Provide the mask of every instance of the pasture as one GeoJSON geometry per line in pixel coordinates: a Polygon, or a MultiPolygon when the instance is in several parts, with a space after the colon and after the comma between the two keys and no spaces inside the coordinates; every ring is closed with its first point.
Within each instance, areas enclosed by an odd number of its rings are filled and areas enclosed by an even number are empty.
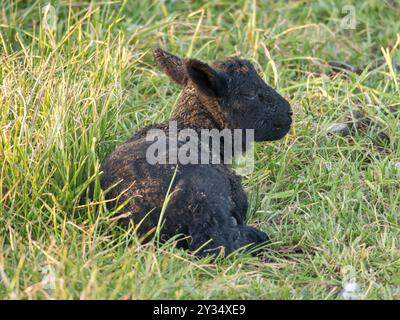
{"type": "Polygon", "coordinates": [[[40,1],[4,0],[0,8],[0,299],[342,299],[343,288],[355,282],[357,299],[400,299],[400,134],[399,117],[387,110],[400,107],[400,3],[396,1],[288,1],[224,0],[206,1],[40,1]],[[248,223],[268,233],[272,242],[263,256],[235,255],[214,261],[210,258],[197,259],[187,252],[175,248],[173,240],[160,244],[155,241],[143,246],[130,232],[115,225],[112,212],[107,211],[102,190],[89,204],[79,205],[79,197],[98,176],[100,163],[115,147],[130,138],[141,127],[168,119],[181,89],[171,82],[154,63],[151,52],[157,45],[177,55],[209,61],[237,54],[252,61],[262,78],[290,102],[295,113],[292,131],[281,141],[257,143],[255,170],[242,178],[249,200],[248,223]],[[374,126],[347,136],[326,136],[327,129],[346,113],[360,108],[383,130],[387,139],[381,140],[374,126]],[[330,61],[346,62],[362,70],[358,73],[331,69],[330,61]],[[350,5],[354,10],[356,23],[350,19],[343,7],[350,5]]]}

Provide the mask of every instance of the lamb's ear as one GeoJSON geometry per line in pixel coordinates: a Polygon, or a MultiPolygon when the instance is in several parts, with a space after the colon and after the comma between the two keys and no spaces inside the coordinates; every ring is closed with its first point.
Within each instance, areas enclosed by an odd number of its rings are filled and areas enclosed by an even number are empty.
{"type": "Polygon", "coordinates": [[[175,82],[181,85],[185,85],[187,81],[187,77],[183,62],[180,58],[157,47],[153,52],[154,59],[164,72],[175,82]]]}
{"type": "Polygon", "coordinates": [[[190,59],[185,61],[186,72],[188,77],[197,89],[203,94],[210,97],[214,97],[218,98],[222,96],[222,93],[224,85],[224,80],[217,71],[216,71],[207,64],[200,61],[194,59],[190,59]]]}

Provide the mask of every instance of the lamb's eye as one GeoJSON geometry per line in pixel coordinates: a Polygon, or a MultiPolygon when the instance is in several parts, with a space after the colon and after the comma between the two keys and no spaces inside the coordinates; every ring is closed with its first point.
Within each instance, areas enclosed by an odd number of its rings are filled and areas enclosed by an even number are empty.
{"type": "Polygon", "coordinates": [[[249,100],[254,100],[257,96],[257,94],[249,94],[245,93],[247,94],[242,94],[243,96],[244,97],[249,100]]]}

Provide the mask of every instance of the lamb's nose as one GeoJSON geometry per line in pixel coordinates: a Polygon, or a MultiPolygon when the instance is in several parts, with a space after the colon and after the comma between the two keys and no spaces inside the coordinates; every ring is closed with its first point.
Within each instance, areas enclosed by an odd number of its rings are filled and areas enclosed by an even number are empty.
{"type": "Polygon", "coordinates": [[[293,111],[291,110],[290,111],[289,109],[288,114],[291,118],[293,115],[293,111]]]}

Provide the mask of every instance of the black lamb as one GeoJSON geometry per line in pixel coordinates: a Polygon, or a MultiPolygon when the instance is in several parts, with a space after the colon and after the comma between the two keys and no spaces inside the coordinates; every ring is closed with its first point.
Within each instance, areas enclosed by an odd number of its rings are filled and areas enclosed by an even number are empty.
{"type": "MultiPolygon", "coordinates": [[[[100,181],[103,190],[109,189],[106,195],[110,209],[125,203],[117,218],[122,224],[128,226],[132,221],[138,236],[145,242],[153,237],[158,226],[160,239],[164,240],[179,234],[184,236],[178,243],[179,247],[186,249],[200,256],[219,253],[223,249],[226,255],[242,247],[253,248],[268,241],[268,237],[265,233],[244,224],[248,205],[246,195],[241,184],[241,178],[232,171],[227,163],[229,159],[223,155],[227,142],[225,138],[220,139],[217,152],[211,146],[205,151],[214,156],[221,156],[221,163],[183,163],[178,158],[176,163],[169,161],[165,163],[149,163],[148,154],[149,147],[155,142],[149,140],[147,136],[151,130],[164,133],[168,140],[170,132],[170,123],[175,123],[178,134],[184,129],[192,129],[191,132],[199,133],[203,129],[231,130],[236,129],[254,129],[254,141],[268,141],[280,139],[290,131],[292,112],[289,103],[263,81],[249,61],[235,58],[231,58],[215,61],[210,65],[194,59],[183,60],[160,49],[155,49],[154,54],[156,62],[173,81],[182,86],[183,90],[169,123],[151,125],[140,130],[129,140],[115,149],[102,165],[100,181]]],[[[166,153],[183,145],[185,141],[179,140],[176,146],[166,145],[166,153]]],[[[248,147],[248,143],[243,142],[244,149],[248,147]]]]}

